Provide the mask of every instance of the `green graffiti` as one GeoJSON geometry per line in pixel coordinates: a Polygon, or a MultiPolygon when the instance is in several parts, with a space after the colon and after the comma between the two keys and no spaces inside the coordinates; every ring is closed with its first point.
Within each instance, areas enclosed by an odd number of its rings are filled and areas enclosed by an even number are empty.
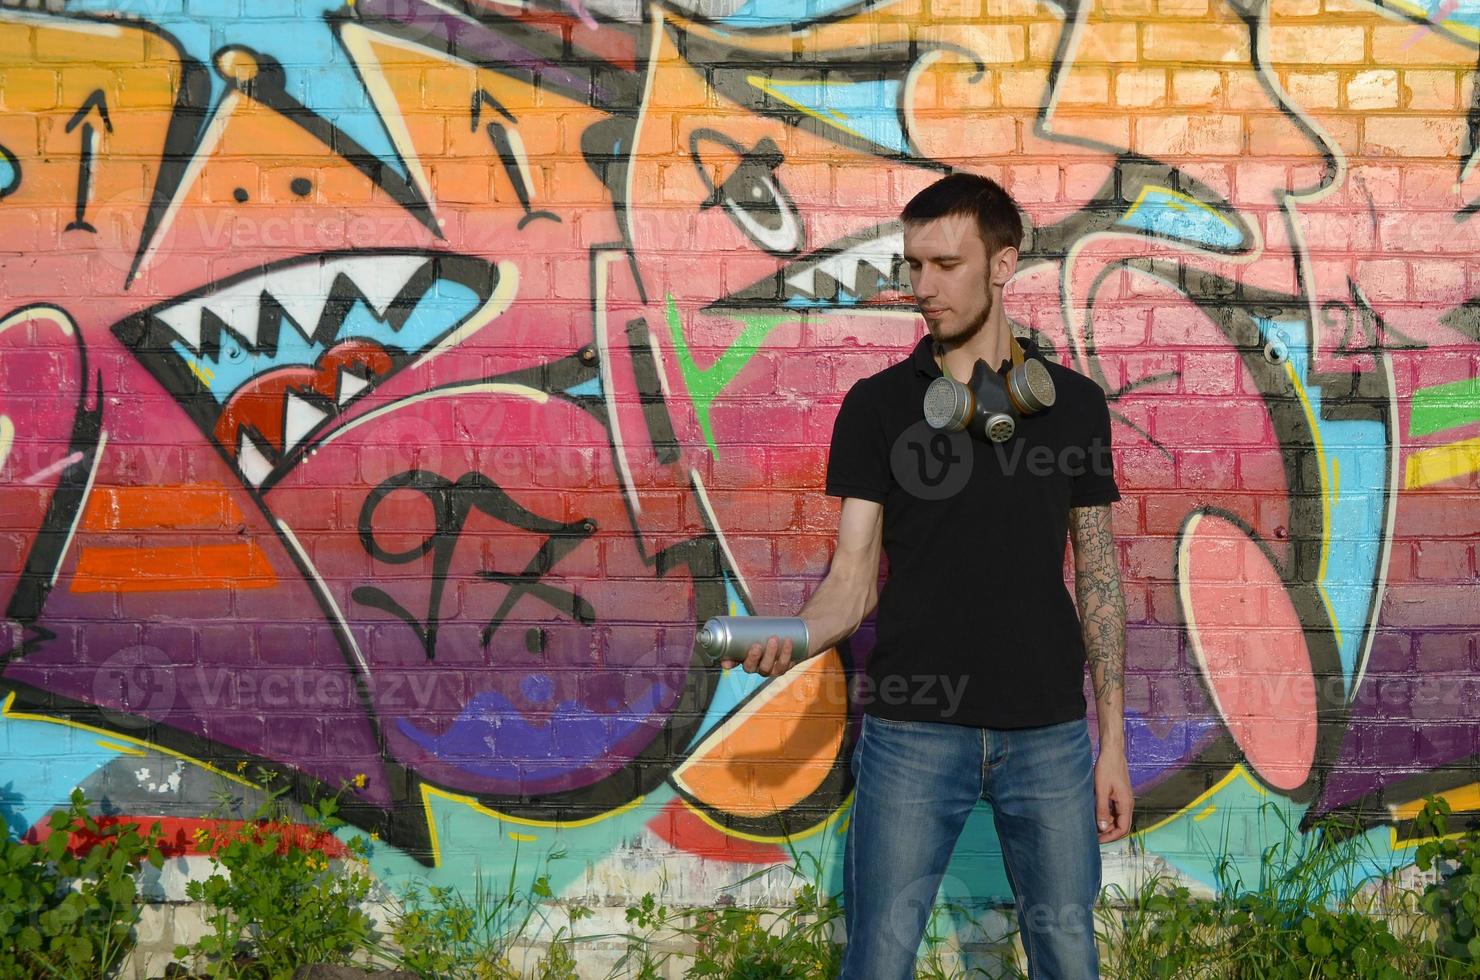
{"type": "Polygon", "coordinates": [[[666,318],[685,385],[710,452],[719,459],[710,419],[710,412],[713,401],[735,378],[756,354],[771,331],[781,324],[794,320],[794,315],[737,314],[737,318],[745,325],[739,336],[708,368],[699,368],[690,351],[679,314],[671,294],[666,297],[666,318]]]}
{"type": "Polygon", "coordinates": [[[1408,428],[1409,436],[1421,436],[1468,424],[1480,419],[1480,377],[1418,389],[1414,392],[1411,404],[1411,415],[1408,428]]]}

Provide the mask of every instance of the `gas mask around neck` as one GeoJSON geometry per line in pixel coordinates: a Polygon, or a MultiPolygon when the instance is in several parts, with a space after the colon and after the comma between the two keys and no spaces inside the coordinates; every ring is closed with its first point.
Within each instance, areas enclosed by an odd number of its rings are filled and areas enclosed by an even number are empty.
{"type": "Polygon", "coordinates": [[[1005,379],[980,359],[976,361],[969,381],[965,384],[956,381],[946,373],[930,382],[924,398],[924,414],[928,425],[937,430],[964,431],[993,443],[1004,443],[1014,436],[1020,418],[1044,411],[1054,404],[1056,396],[1054,383],[1044,363],[1038,358],[1026,358],[1016,337],[1010,340],[1012,366],[1005,379]]]}

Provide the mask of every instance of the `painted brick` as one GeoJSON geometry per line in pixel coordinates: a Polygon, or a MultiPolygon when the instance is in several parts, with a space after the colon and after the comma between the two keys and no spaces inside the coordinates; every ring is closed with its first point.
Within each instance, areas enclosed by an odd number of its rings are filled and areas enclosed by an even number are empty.
{"type": "Polygon", "coordinates": [[[1138,59],[1138,26],[1135,22],[1093,21],[1084,27],[1077,43],[1075,57],[1075,65],[1096,64],[1134,64],[1138,59]]]}
{"type": "Polygon", "coordinates": [[[1219,104],[1222,99],[1223,75],[1216,70],[1202,69],[1174,69],[1171,74],[1173,103],[1183,106],[1206,106],[1219,104]]]}
{"type": "Polygon", "coordinates": [[[1457,55],[1453,45],[1444,43],[1426,43],[1422,33],[1416,34],[1419,43],[1415,43],[1415,30],[1411,25],[1374,26],[1371,31],[1371,44],[1373,52],[1380,52],[1383,60],[1391,64],[1445,65],[1456,67],[1468,59],[1457,55]]]}
{"type": "Polygon", "coordinates": [[[1109,100],[1110,84],[1110,73],[1107,71],[1076,67],[1072,70],[1064,72],[1061,76],[1056,94],[1059,103],[1065,105],[1090,105],[1102,108],[1109,100]]]}
{"type": "Polygon", "coordinates": [[[1415,157],[1441,158],[1454,156],[1458,152],[1464,138],[1462,129],[1451,121],[1422,116],[1391,116],[1383,119],[1380,125],[1369,123],[1364,130],[1363,153],[1377,156],[1398,155],[1406,158],[1415,157]]]}
{"type": "Polygon", "coordinates": [[[1150,156],[1194,156],[1235,154],[1241,150],[1243,142],[1243,122],[1238,117],[1218,116],[1163,116],[1137,118],[1134,122],[1134,150],[1150,156]]]}
{"type": "Polygon", "coordinates": [[[1016,201],[1026,204],[1055,201],[1059,198],[1060,167],[1044,165],[1045,166],[1017,167],[1013,169],[1009,189],[1016,201]]]}
{"type": "Polygon", "coordinates": [[[1174,62],[1180,67],[1201,63],[1230,64],[1248,61],[1249,37],[1247,29],[1237,24],[1211,24],[1173,21],[1147,23],[1142,30],[1142,51],[1144,59],[1154,62],[1174,62]]]}
{"type": "Polygon", "coordinates": [[[1167,88],[1166,73],[1162,71],[1146,70],[1128,70],[1116,73],[1114,78],[1115,90],[1115,103],[1124,106],[1157,106],[1165,103],[1167,88]]]}
{"type": "Polygon", "coordinates": [[[1332,71],[1293,71],[1281,72],[1281,79],[1285,89],[1289,94],[1295,105],[1310,109],[1329,109],[1336,108],[1339,102],[1341,79],[1340,73],[1332,71]]]}
{"type": "MultiPolygon", "coordinates": [[[[1318,29],[1290,26],[1272,26],[1268,33],[1269,57],[1274,64],[1286,63],[1327,65],[1361,63],[1365,56],[1365,38],[1363,28],[1323,25],[1318,29]]],[[[1374,34],[1384,29],[1379,28],[1374,34]]]]}
{"type": "Polygon", "coordinates": [[[1457,108],[1456,79],[1454,71],[1411,69],[1400,72],[1400,83],[1403,95],[1402,104],[1403,108],[1451,110],[1457,108]]]}
{"type": "Polygon", "coordinates": [[[1353,110],[1364,110],[1397,108],[1399,103],[1398,72],[1390,69],[1360,71],[1345,81],[1345,95],[1347,107],[1353,110]]]}
{"type": "Polygon", "coordinates": [[[1001,103],[1004,107],[1037,107],[1043,99],[1046,91],[1047,79],[1046,73],[1035,70],[1005,70],[998,73],[998,90],[1001,103]]]}
{"type": "Polygon", "coordinates": [[[1055,23],[1033,23],[1028,26],[1027,57],[1031,62],[1040,63],[1051,62],[1057,50],[1063,27],[1055,23]]]}

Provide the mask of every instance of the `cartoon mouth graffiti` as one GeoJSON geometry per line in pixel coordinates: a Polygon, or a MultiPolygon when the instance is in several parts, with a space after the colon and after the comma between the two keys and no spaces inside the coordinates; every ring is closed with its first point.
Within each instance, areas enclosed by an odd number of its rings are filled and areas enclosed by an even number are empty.
{"type": "MultiPolygon", "coordinates": [[[[889,222],[876,228],[841,238],[784,266],[772,277],[764,278],[717,299],[704,308],[705,312],[739,311],[753,309],[834,310],[860,308],[913,310],[907,275],[903,269],[903,231],[898,222],[889,222]]],[[[743,213],[747,209],[731,204],[732,209],[743,213]]]]}
{"type": "Polygon", "coordinates": [[[291,466],[314,435],[398,371],[430,351],[481,310],[498,293],[498,267],[476,259],[420,253],[389,252],[380,254],[326,255],[297,258],[229,279],[120,323],[113,330],[233,462],[245,483],[264,491],[291,466]]]}

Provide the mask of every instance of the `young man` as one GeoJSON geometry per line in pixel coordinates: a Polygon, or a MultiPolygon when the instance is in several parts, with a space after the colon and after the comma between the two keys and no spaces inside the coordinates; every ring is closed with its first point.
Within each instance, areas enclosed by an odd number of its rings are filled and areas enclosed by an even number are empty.
{"type": "MultiPolygon", "coordinates": [[[[878,604],[877,639],[861,690],[866,715],[853,760],[856,788],[845,856],[846,980],[909,978],[936,892],[964,823],[980,797],[991,803],[1032,977],[1068,980],[1098,976],[1092,913],[1100,882],[1099,846],[1129,833],[1133,807],[1123,728],[1124,605],[1111,533],[1110,504],[1120,497],[1110,469],[1109,409],[1098,385],[1069,369],[1044,361],[1057,393],[1051,408],[1021,417],[1007,442],[932,429],[923,417],[926,389],[944,372],[964,384],[979,359],[1005,377],[1018,356],[1002,303],[1002,288],[1015,272],[1023,231],[1018,209],[1001,187],[983,177],[954,173],[920,192],[902,212],[905,259],[927,332],[908,357],[852,387],[835,422],[825,489],[842,500],[837,546],[829,572],[801,612],[818,651],[842,641],[878,604]],[[1095,694],[1101,753],[1092,763],[1082,690],[1087,659],[1095,694]],[[1078,616],[1061,577],[1066,536],[1073,546],[1078,616]],[[890,571],[881,595],[876,591],[881,547],[888,553],[890,571]]],[[[774,676],[792,666],[791,645],[773,639],[746,652],[745,670],[774,676]]]]}

